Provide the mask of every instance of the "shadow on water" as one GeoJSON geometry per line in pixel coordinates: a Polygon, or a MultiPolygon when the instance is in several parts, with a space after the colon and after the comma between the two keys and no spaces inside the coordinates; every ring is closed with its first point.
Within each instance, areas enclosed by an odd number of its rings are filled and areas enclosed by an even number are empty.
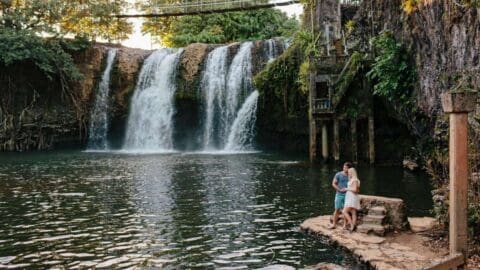
{"type": "MultiPolygon", "coordinates": [[[[331,187],[331,180],[338,168],[334,166],[311,166],[305,161],[282,156],[257,153],[241,155],[190,153],[157,154],[143,155],[107,153],[53,152],[48,153],[10,154],[0,155],[0,184],[0,264],[25,264],[24,267],[48,268],[54,265],[69,267],[100,263],[116,257],[123,266],[144,266],[169,269],[186,268],[256,268],[272,265],[280,265],[300,268],[322,262],[332,262],[356,269],[361,268],[352,256],[299,232],[298,225],[307,218],[331,213],[333,206],[334,193],[331,187]]],[[[410,215],[426,215],[431,205],[428,180],[425,176],[409,173],[400,168],[390,167],[359,167],[359,174],[362,181],[362,192],[366,194],[399,197],[406,200],[410,215]]]]}

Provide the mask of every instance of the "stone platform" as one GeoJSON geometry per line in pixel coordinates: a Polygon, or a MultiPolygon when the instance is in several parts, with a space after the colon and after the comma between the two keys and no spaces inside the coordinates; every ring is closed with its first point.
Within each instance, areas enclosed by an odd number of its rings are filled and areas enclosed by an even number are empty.
{"type": "Polygon", "coordinates": [[[440,249],[432,250],[422,244],[430,240],[428,237],[417,234],[410,231],[396,231],[391,233],[384,237],[375,236],[357,232],[350,232],[343,229],[339,226],[335,229],[331,230],[326,227],[330,224],[330,216],[321,216],[308,219],[300,225],[302,231],[321,237],[327,238],[332,244],[336,244],[349,250],[363,262],[371,265],[375,269],[384,270],[409,269],[407,270],[421,269],[431,264],[433,260],[443,257],[448,255],[448,250],[440,249]]]}

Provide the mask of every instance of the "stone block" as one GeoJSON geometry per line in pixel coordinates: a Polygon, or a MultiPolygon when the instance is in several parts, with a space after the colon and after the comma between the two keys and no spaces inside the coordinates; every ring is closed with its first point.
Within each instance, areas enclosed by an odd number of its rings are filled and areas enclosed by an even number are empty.
{"type": "Polygon", "coordinates": [[[385,223],[391,227],[396,230],[402,230],[406,228],[407,222],[406,211],[406,207],[402,199],[395,198],[391,198],[378,196],[360,195],[361,206],[362,208],[362,212],[368,213],[371,215],[386,215],[385,223]],[[381,210],[375,207],[382,207],[386,210],[381,210]],[[381,212],[386,211],[383,213],[381,212]]]}
{"type": "Polygon", "coordinates": [[[382,225],[385,218],[385,216],[383,215],[367,215],[362,218],[362,222],[365,223],[378,225],[382,225]]]}
{"type": "Polygon", "coordinates": [[[473,111],[475,108],[477,97],[477,92],[468,92],[449,92],[442,94],[441,98],[442,102],[442,106],[445,113],[467,113],[473,111]]]}
{"type": "Polygon", "coordinates": [[[386,213],[386,211],[385,207],[381,206],[374,206],[376,207],[371,207],[373,208],[368,209],[368,215],[384,216],[386,213]]]}
{"type": "Polygon", "coordinates": [[[429,217],[409,217],[408,219],[409,225],[411,230],[416,233],[418,232],[422,232],[430,230],[434,227],[436,223],[436,219],[429,217]]]}
{"type": "Polygon", "coordinates": [[[385,229],[382,225],[368,224],[362,224],[357,226],[357,232],[366,234],[373,233],[376,235],[381,236],[383,236],[385,233],[385,229]]]}

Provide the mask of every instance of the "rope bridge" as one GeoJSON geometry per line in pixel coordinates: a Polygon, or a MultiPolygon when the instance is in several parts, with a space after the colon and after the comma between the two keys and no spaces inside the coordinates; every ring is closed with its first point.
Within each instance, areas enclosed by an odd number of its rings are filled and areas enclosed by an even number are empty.
{"type": "Polygon", "coordinates": [[[177,3],[167,4],[162,4],[155,7],[155,11],[153,13],[143,14],[124,14],[116,15],[113,17],[122,18],[151,17],[165,17],[178,16],[195,15],[213,13],[217,13],[249,10],[271,8],[278,6],[285,6],[300,3],[300,0],[224,0],[194,0],[188,1],[182,0],[177,3]]]}

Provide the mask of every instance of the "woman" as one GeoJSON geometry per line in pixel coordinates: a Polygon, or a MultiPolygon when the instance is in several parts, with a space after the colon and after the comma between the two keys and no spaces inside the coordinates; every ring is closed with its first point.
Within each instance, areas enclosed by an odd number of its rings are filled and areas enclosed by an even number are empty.
{"type": "Polygon", "coordinates": [[[355,228],[357,220],[357,210],[361,209],[360,203],[360,199],[358,194],[360,190],[360,181],[358,178],[357,172],[353,167],[348,170],[349,181],[346,189],[344,189],[346,192],[345,203],[343,213],[345,220],[344,229],[349,224],[350,226],[349,228],[352,232],[355,228]]]}

